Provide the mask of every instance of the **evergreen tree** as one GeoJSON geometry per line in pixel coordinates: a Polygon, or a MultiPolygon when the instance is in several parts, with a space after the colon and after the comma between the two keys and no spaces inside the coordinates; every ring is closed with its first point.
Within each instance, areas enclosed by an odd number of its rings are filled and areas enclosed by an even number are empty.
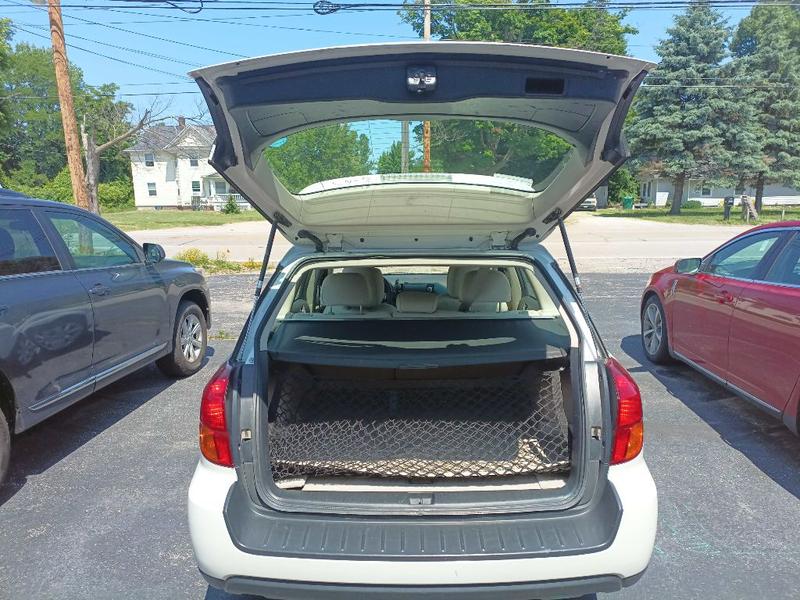
{"type": "Polygon", "coordinates": [[[646,83],[653,86],[642,89],[635,106],[635,113],[627,133],[635,165],[672,180],[674,188],[671,213],[678,214],[688,179],[719,180],[730,171],[733,160],[729,145],[727,120],[741,117],[741,107],[737,105],[738,97],[729,89],[716,84],[721,74],[721,63],[725,57],[729,30],[723,17],[706,2],[698,1],[693,3],[684,13],[676,17],[666,39],[657,46],[656,51],[661,60],[654,74],[646,83]]]}
{"type": "MultiPolygon", "coordinates": [[[[378,158],[376,167],[379,174],[394,174],[402,172],[402,145],[400,141],[394,141],[388,149],[383,152],[378,158]]],[[[421,165],[420,161],[413,150],[408,151],[409,172],[417,172],[421,171],[421,165]]]]}
{"type": "Polygon", "coordinates": [[[731,48],[734,58],[731,69],[748,87],[741,92],[742,99],[749,103],[754,113],[753,124],[758,147],[746,168],[741,170],[744,180],[756,188],[756,208],[759,212],[762,207],[764,187],[767,183],[779,183],[796,186],[800,184],[800,14],[794,7],[761,5],[754,8],[749,16],[742,20],[733,37],[731,48]]]}

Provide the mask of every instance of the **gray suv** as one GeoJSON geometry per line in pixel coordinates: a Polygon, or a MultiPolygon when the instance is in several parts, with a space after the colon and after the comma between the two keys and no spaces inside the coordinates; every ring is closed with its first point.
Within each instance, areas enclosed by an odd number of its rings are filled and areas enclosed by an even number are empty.
{"type": "Polygon", "coordinates": [[[5,475],[9,465],[11,434],[22,432],[80,399],[155,360],[162,371],[171,376],[187,376],[199,371],[205,356],[210,313],[208,287],[202,275],[186,263],[164,259],[164,249],[153,243],[142,247],[107,222],[93,214],[68,205],[34,199],[6,190],[0,190],[0,482],[5,475]]]}

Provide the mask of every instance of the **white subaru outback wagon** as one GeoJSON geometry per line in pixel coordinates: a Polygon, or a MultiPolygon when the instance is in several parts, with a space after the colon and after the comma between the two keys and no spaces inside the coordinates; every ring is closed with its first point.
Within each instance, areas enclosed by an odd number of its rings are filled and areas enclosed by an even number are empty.
{"type": "Polygon", "coordinates": [[[656,488],[642,455],[643,423],[640,392],[628,372],[607,353],[576,291],[540,242],[558,228],[567,239],[562,222],[628,155],[621,128],[635,92],[651,64],[632,58],[572,50],[508,44],[439,42],[353,46],[276,55],[209,67],[193,73],[207,101],[218,134],[211,163],[294,247],[281,261],[257,301],[232,356],[205,387],[200,420],[201,457],[188,492],[190,534],[200,571],[213,587],[277,599],[436,598],[565,598],[634,584],[649,564],[656,530],[656,488]]]}

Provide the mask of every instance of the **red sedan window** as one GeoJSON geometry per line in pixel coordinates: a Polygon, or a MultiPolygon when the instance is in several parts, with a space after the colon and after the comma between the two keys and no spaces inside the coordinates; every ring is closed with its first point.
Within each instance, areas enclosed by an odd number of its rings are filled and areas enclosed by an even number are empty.
{"type": "Polygon", "coordinates": [[[750,279],[755,275],[759,265],[774,244],[780,237],[782,233],[773,231],[748,236],[733,242],[713,255],[704,270],[709,273],[723,277],[730,277],[742,279],[750,279]]]}
{"type": "Polygon", "coordinates": [[[786,247],[778,258],[765,279],[770,282],[800,286],[800,237],[795,237],[786,247]]]}

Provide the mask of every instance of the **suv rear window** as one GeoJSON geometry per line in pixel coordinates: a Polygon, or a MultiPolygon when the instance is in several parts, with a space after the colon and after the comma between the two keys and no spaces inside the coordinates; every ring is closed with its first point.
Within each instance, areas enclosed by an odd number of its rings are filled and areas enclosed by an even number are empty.
{"type": "Polygon", "coordinates": [[[16,275],[61,270],[60,265],[54,251],[37,221],[29,210],[21,209],[0,209],[0,276],[16,275]]]}

